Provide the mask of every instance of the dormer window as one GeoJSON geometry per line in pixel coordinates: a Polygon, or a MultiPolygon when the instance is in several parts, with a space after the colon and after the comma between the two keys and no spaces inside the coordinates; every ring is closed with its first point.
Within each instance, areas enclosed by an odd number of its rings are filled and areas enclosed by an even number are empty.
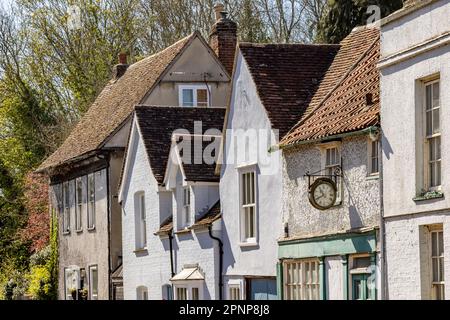
{"type": "Polygon", "coordinates": [[[210,88],[205,85],[179,85],[179,105],[186,107],[207,107],[210,105],[209,102],[210,88]]]}

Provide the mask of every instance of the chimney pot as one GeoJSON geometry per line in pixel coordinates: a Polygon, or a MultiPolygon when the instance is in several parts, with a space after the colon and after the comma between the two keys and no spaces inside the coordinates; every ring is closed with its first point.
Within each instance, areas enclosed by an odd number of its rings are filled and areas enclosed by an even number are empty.
{"type": "Polygon", "coordinates": [[[224,10],[224,5],[222,3],[218,3],[214,5],[215,17],[216,21],[220,20],[222,17],[222,13],[224,10]]]}

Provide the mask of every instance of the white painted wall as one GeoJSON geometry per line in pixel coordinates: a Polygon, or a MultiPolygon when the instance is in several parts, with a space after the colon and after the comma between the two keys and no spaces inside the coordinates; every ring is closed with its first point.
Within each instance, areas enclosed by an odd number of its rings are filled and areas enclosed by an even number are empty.
{"type": "MultiPolygon", "coordinates": [[[[430,299],[430,254],[422,249],[427,246],[428,237],[423,226],[442,222],[444,231],[445,273],[449,275],[450,269],[450,188],[450,84],[450,18],[450,1],[435,1],[434,3],[401,18],[382,27],[381,58],[381,118],[383,130],[383,189],[386,232],[386,247],[388,299],[430,299]],[[423,79],[438,74],[441,82],[440,89],[441,120],[442,186],[443,198],[424,201],[413,201],[423,187],[423,140],[419,139],[423,125],[419,115],[423,109],[423,79]],[[387,55],[407,50],[403,55],[386,60],[387,55]],[[442,36],[446,37],[447,42],[437,45],[435,40],[442,36]],[[389,63],[383,63],[383,59],[389,63]]],[[[450,297],[450,288],[446,284],[446,298],[450,297]]]]}
{"type": "MultiPolygon", "coordinates": [[[[224,271],[228,278],[237,278],[234,276],[276,276],[277,250],[277,240],[281,233],[281,199],[282,179],[280,166],[271,169],[269,174],[261,162],[256,162],[259,169],[257,176],[257,209],[258,245],[250,247],[240,246],[239,213],[240,209],[239,188],[239,171],[237,167],[253,161],[249,160],[230,161],[229,157],[234,149],[234,142],[228,136],[225,142],[224,154],[225,162],[222,166],[220,186],[220,195],[223,214],[223,238],[225,245],[224,271]]],[[[247,65],[240,51],[237,56],[230,107],[228,117],[227,130],[263,129],[273,134],[267,114],[259,98],[253,81],[247,65]]],[[[249,159],[256,159],[256,152],[249,152],[249,159]]],[[[275,139],[272,135],[271,139],[274,145],[275,139]]],[[[264,153],[267,157],[267,147],[264,153]]],[[[274,157],[280,157],[277,152],[274,157]]]]}
{"type": "Polygon", "coordinates": [[[450,8],[448,0],[440,0],[433,3],[413,12],[412,13],[383,26],[382,33],[382,42],[381,53],[383,57],[388,56],[403,51],[416,45],[424,42],[432,37],[441,35],[450,31],[450,8]]]}
{"type": "MultiPolygon", "coordinates": [[[[168,237],[161,237],[153,234],[159,229],[160,225],[172,212],[176,212],[178,205],[177,200],[182,201],[181,197],[173,197],[173,191],[161,191],[156,180],[152,174],[143,142],[138,131],[134,126],[127,157],[129,164],[123,183],[122,203],[123,211],[123,256],[124,298],[135,300],[138,286],[147,286],[149,299],[163,299],[163,293],[162,287],[170,283],[171,274],[169,242],[168,237]],[[135,252],[134,194],[141,191],[145,191],[147,232],[147,251],[141,252],[135,252]]],[[[218,259],[219,255],[217,242],[209,237],[207,230],[175,234],[173,241],[175,274],[180,272],[185,264],[198,264],[205,274],[205,284],[203,291],[205,299],[216,299],[218,295],[218,259]]],[[[218,195],[217,185],[206,189],[199,188],[198,204],[205,203],[205,199],[211,200],[210,207],[218,199],[208,195],[214,194],[209,188],[215,188],[218,195]]],[[[220,236],[220,228],[214,227],[214,236],[220,236]]],[[[196,190],[190,194],[197,201],[196,190]]],[[[175,190],[175,194],[180,195],[180,190],[175,190]]],[[[178,222],[174,216],[174,226],[178,222]]]]}

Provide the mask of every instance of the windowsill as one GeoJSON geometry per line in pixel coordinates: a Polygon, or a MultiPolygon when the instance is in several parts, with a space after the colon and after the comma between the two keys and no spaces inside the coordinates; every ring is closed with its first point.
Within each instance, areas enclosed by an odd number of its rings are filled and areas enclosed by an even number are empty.
{"type": "Polygon", "coordinates": [[[414,198],[413,197],[413,201],[423,201],[435,199],[444,198],[444,194],[442,192],[438,191],[430,191],[420,195],[419,195],[414,198]]]}
{"type": "Polygon", "coordinates": [[[76,230],[75,229],[76,233],[78,233],[78,234],[83,232],[83,229],[78,229],[80,230],[76,230]]]}
{"type": "Polygon", "coordinates": [[[87,228],[88,231],[94,231],[96,229],[95,226],[91,228],[87,228]]]}
{"type": "Polygon", "coordinates": [[[143,253],[147,253],[148,251],[147,247],[143,247],[145,248],[136,249],[132,252],[136,254],[143,253]]]}
{"type": "Polygon", "coordinates": [[[258,242],[254,241],[251,241],[247,242],[240,242],[239,245],[241,247],[254,247],[258,246],[258,242]]]}
{"type": "Polygon", "coordinates": [[[366,176],[366,180],[378,180],[380,176],[379,174],[373,174],[366,176]]]}
{"type": "Polygon", "coordinates": [[[70,235],[70,231],[66,231],[61,234],[65,235],[70,235]]]}
{"type": "Polygon", "coordinates": [[[191,229],[188,227],[183,228],[185,229],[181,229],[175,232],[175,234],[184,234],[191,233],[191,229]]]}

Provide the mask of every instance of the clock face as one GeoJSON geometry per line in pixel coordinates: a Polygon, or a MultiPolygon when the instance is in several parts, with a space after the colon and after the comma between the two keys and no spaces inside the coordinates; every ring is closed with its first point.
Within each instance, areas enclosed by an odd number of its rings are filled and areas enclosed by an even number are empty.
{"type": "Polygon", "coordinates": [[[331,179],[325,178],[321,178],[316,180],[313,184],[310,189],[310,201],[312,205],[316,208],[320,210],[324,210],[330,208],[335,204],[336,198],[336,187],[335,183],[331,179]]]}

